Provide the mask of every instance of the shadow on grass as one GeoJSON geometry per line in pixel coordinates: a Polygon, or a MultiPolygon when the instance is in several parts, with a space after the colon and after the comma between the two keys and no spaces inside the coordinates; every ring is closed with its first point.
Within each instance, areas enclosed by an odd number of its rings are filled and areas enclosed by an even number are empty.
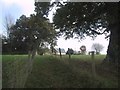
{"type": "MultiPolygon", "coordinates": [[[[64,58],[60,59],[59,57],[47,56],[37,56],[34,61],[33,68],[33,69],[27,80],[26,85],[25,83],[25,88],[104,88],[117,87],[117,83],[115,78],[115,80],[110,78],[110,80],[107,74],[107,76],[108,78],[101,76],[100,75],[100,74],[96,76],[96,78],[95,79],[92,75],[91,68],[91,62],[82,61],[77,59],[73,59],[69,60],[70,59],[64,58]]],[[[96,64],[99,66],[96,66],[97,70],[100,68],[99,64],[96,64]]],[[[101,71],[102,74],[103,73],[105,71],[101,71]]],[[[114,77],[114,76],[109,75],[109,76],[114,77]]]]}

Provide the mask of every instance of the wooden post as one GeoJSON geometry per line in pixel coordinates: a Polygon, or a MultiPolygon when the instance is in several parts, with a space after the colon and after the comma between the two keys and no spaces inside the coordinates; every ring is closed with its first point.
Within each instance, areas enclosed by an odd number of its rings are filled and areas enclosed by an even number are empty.
{"type": "Polygon", "coordinates": [[[68,50],[69,59],[71,59],[71,53],[69,47],[68,50]]]}
{"type": "Polygon", "coordinates": [[[69,52],[69,59],[71,59],[71,54],[69,52]]]}
{"type": "Polygon", "coordinates": [[[91,59],[94,60],[94,51],[91,51],[91,59]]]}
{"type": "Polygon", "coordinates": [[[61,51],[61,49],[59,47],[60,58],[62,58],[61,51]]]}
{"type": "Polygon", "coordinates": [[[95,52],[93,51],[91,51],[91,55],[92,63],[92,71],[94,79],[96,76],[95,63],[94,56],[95,58],[95,52]]]}

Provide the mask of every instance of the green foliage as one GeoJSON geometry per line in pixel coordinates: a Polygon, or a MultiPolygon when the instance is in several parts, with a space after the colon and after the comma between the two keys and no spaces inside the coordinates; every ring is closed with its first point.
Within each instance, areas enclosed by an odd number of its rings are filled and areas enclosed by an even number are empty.
{"type": "MultiPolygon", "coordinates": [[[[8,45],[3,44],[4,47],[6,47],[10,48],[10,51],[7,51],[11,53],[13,52],[18,54],[19,53],[28,53],[28,51],[32,51],[38,49],[40,45],[41,44],[45,42],[50,43],[48,44],[54,43],[51,45],[55,45],[56,43],[55,44],[56,36],[56,32],[54,28],[53,29],[53,24],[49,22],[48,17],[47,19],[47,15],[49,11],[49,3],[42,3],[44,2],[39,3],[35,2],[35,8],[36,14],[31,14],[30,17],[25,17],[27,16],[23,15],[18,19],[17,20],[15,24],[10,27],[10,31],[12,32],[9,33],[10,39],[7,39],[8,42],[10,42],[6,44],[8,45]],[[8,47],[9,46],[11,47],[8,47]]],[[[5,38],[4,41],[5,43],[5,38]]]]}
{"type": "MultiPolygon", "coordinates": [[[[52,8],[53,5],[49,2],[35,2],[35,11],[37,16],[41,18],[49,20],[48,19],[48,15],[50,11],[51,11],[53,7],[52,8]]],[[[57,40],[56,36],[57,34],[55,30],[51,31],[51,39],[50,37],[48,41],[50,45],[50,47],[52,50],[53,53],[53,50],[56,44],[57,44],[56,40],[57,40]]],[[[53,25],[51,22],[51,27],[50,26],[47,28],[51,28],[52,26],[52,29],[54,29],[53,25]]],[[[50,33],[50,32],[49,31],[49,33],[50,33]]]]}
{"type": "Polygon", "coordinates": [[[85,3],[77,2],[67,2],[59,8],[57,10],[53,20],[56,28],[59,29],[60,29],[60,33],[64,34],[66,37],[67,38],[73,37],[78,38],[80,37],[80,39],[84,38],[86,36],[96,37],[96,35],[105,33],[106,32],[110,31],[110,29],[108,29],[113,22],[115,23],[117,22],[118,24],[118,7],[118,3],[106,3],[100,2],[102,3],[96,2],[83,2],[85,3]]]}
{"type": "Polygon", "coordinates": [[[38,15],[43,18],[44,17],[48,16],[48,15],[50,8],[51,4],[50,6],[50,2],[35,2],[34,6],[35,4],[35,11],[37,14],[38,15]]]}
{"type": "Polygon", "coordinates": [[[55,14],[53,19],[55,26],[55,28],[59,30],[60,35],[64,35],[65,37],[65,39],[72,38],[83,39],[87,36],[89,36],[93,38],[93,39],[98,35],[105,34],[107,39],[109,36],[110,38],[110,42],[108,48],[107,54],[106,61],[110,61],[115,62],[117,63],[119,59],[115,57],[119,57],[118,50],[119,47],[118,42],[118,34],[119,28],[118,30],[119,24],[119,13],[118,15],[119,9],[119,3],[117,2],[66,2],[62,5],[60,5],[55,14]],[[113,49],[114,48],[116,49],[113,49]]]}
{"type": "Polygon", "coordinates": [[[66,53],[67,54],[74,54],[74,50],[70,48],[69,47],[66,53]]]}
{"type": "Polygon", "coordinates": [[[45,54],[46,53],[50,53],[50,50],[46,47],[47,48],[42,48],[40,47],[37,51],[38,54],[41,55],[45,54]]]}
{"type": "Polygon", "coordinates": [[[41,44],[44,42],[46,42],[50,43],[50,42],[54,37],[55,39],[55,30],[53,28],[52,24],[47,21],[46,19],[42,18],[41,18],[38,16],[33,14],[29,17],[25,17],[27,16],[23,15],[17,20],[15,25],[11,28],[12,30],[12,31],[11,35],[13,39],[12,40],[15,45],[15,46],[17,49],[22,46],[26,51],[31,50],[36,50],[39,46],[41,44]]]}

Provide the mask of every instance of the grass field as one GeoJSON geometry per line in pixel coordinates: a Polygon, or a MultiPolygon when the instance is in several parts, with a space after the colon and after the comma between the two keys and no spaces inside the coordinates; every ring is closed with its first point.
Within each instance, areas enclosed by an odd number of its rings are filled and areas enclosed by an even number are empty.
{"type": "Polygon", "coordinates": [[[26,78],[28,74],[28,67],[27,67],[29,64],[27,57],[27,55],[21,55],[23,56],[19,55],[3,55],[2,58],[2,79],[3,77],[2,82],[2,87],[4,88],[8,87],[6,88],[10,88],[17,87],[15,88],[19,87],[22,87],[24,85],[26,78]]]}
{"type": "MultiPolygon", "coordinates": [[[[99,55],[95,56],[95,66],[96,76],[93,76],[92,65],[93,61],[89,55],[73,55],[70,60],[68,57],[69,56],[63,56],[62,59],[58,56],[36,56],[34,60],[33,67],[32,71],[28,77],[25,86],[25,88],[113,88],[118,87],[118,83],[117,70],[115,66],[111,64],[106,64],[108,63],[101,64],[102,61],[105,57],[105,55],[99,55]]],[[[8,65],[6,65],[6,63],[11,61],[11,62],[15,60],[22,59],[24,60],[28,58],[27,57],[26,55],[3,55],[2,61],[3,60],[4,67],[7,67],[10,71],[12,68],[8,65]]],[[[7,78],[3,78],[4,83],[6,83],[7,78]]],[[[4,75],[7,70],[6,68],[6,71],[3,72],[4,75]]]]}

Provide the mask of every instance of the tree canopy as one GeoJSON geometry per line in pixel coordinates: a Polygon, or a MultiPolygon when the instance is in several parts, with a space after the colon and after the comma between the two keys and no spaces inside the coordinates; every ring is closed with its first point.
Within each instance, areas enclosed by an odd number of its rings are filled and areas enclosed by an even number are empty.
{"type": "Polygon", "coordinates": [[[46,42],[50,43],[50,42],[55,36],[55,32],[52,26],[52,24],[51,24],[46,20],[42,18],[38,18],[40,17],[34,15],[33,13],[30,17],[25,17],[27,16],[23,15],[17,20],[15,25],[10,29],[12,29],[12,33],[11,34],[13,38],[14,42],[18,43],[16,42],[18,42],[21,47],[20,42],[23,43],[27,44],[26,45],[27,48],[28,46],[28,50],[30,50],[37,49],[41,43],[46,42]]]}
{"type": "Polygon", "coordinates": [[[54,28],[52,23],[50,23],[47,17],[49,9],[49,3],[36,3],[35,1],[35,10],[36,14],[31,14],[30,17],[25,17],[27,16],[23,15],[18,19],[17,19],[15,24],[14,25],[10,27],[11,32],[9,33],[10,39],[11,40],[6,40],[10,42],[10,44],[7,43],[8,47],[10,45],[11,47],[10,46],[11,50],[11,54],[14,51],[25,53],[29,51],[31,52],[35,51],[40,47],[41,47],[46,44],[46,43],[51,44],[54,46],[56,44],[55,39],[56,41],[56,32],[54,28]]]}
{"type": "Polygon", "coordinates": [[[78,38],[82,39],[87,36],[89,36],[93,38],[97,36],[98,35],[104,34],[107,36],[105,37],[110,37],[109,42],[106,59],[106,61],[118,62],[118,58],[117,58],[119,53],[118,48],[120,48],[118,44],[118,37],[119,17],[118,13],[119,11],[119,7],[118,2],[64,2],[66,3],[62,2],[65,4],[58,5],[59,7],[56,11],[56,12],[53,19],[55,26],[56,29],[59,29],[59,33],[64,35],[66,39],[69,38],[78,38]],[[114,46],[114,50],[113,48],[114,46]]]}
{"type": "Polygon", "coordinates": [[[118,23],[118,16],[115,14],[118,14],[118,9],[117,4],[119,3],[108,3],[100,2],[102,3],[94,2],[83,2],[85,3],[77,2],[67,2],[58,9],[57,10],[53,20],[57,29],[60,29],[60,33],[64,33],[66,37],[67,38],[74,37],[74,36],[82,38],[86,36],[90,36],[94,37],[94,36],[102,34],[106,32],[108,32],[111,30],[108,27],[109,24],[118,23]]]}
{"type": "Polygon", "coordinates": [[[110,37],[109,45],[108,48],[107,52],[107,56],[106,58],[114,61],[119,59],[115,58],[118,56],[118,52],[115,51],[117,51],[119,47],[118,42],[118,32],[119,20],[118,9],[119,11],[118,3],[116,2],[112,3],[114,2],[64,2],[61,0],[60,1],[58,0],[58,2],[52,2],[54,3],[48,2],[35,2],[35,10],[36,14],[31,14],[31,16],[29,17],[25,17],[27,16],[23,15],[19,18],[14,26],[12,26],[10,35],[11,35],[10,41],[11,40],[12,42],[10,43],[14,43],[15,41],[16,47],[19,43],[21,47],[22,43],[25,42],[25,46],[28,46],[28,50],[36,50],[40,43],[46,42],[51,43],[51,48],[53,48],[56,43],[56,33],[55,29],[60,30],[58,31],[59,35],[63,34],[65,37],[65,39],[72,38],[78,38],[82,39],[86,37],[87,36],[89,36],[93,38],[97,36],[98,35],[104,34],[108,36],[106,37],[110,37]],[[53,20],[53,24],[49,23],[48,18],[47,16],[54,6],[57,6],[56,12],[54,15],[53,20]],[[115,47],[114,49],[111,47],[115,47]]]}

